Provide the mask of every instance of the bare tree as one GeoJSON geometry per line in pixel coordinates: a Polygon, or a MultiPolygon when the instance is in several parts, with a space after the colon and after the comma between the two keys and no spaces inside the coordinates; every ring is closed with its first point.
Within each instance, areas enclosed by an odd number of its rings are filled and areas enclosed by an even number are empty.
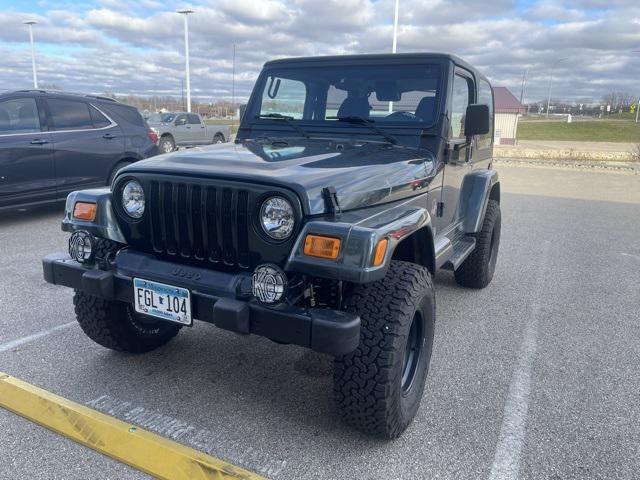
{"type": "Polygon", "coordinates": [[[635,102],[635,95],[631,93],[627,92],[617,92],[613,91],[605,95],[602,100],[605,105],[610,105],[612,109],[617,109],[621,108],[625,109],[635,102]]]}

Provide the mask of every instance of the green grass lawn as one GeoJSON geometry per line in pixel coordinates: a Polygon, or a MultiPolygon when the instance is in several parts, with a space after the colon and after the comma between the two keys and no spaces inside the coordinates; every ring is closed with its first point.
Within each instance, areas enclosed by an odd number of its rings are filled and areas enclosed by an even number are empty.
{"type": "Polygon", "coordinates": [[[596,120],[570,123],[548,122],[521,122],[518,126],[518,140],[574,141],[594,141],[611,142],[640,143],[640,123],[620,121],[596,120]]]}

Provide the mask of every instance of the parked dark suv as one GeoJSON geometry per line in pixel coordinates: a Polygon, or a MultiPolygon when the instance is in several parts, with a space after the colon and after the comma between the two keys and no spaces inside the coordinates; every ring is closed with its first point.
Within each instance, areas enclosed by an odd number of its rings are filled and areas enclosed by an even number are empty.
{"type": "Polygon", "coordinates": [[[64,200],[69,193],[80,188],[103,186],[110,183],[117,171],[124,166],[157,153],[157,137],[136,109],[105,97],[53,92],[40,90],[25,90],[0,95],[0,209],[25,205],[64,200]]]}

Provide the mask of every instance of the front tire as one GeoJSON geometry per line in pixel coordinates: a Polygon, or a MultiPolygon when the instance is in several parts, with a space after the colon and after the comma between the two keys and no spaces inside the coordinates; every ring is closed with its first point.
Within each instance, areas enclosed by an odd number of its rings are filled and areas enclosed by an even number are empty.
{"type": "Polygon", "coordinates": [[[346,302],[346,309],[359,315],[361,319],[360,344],[354,352],[334,359],[334,397],[341,416],[347,423],[368,434],[389,439],[398,437],[414,419],[422,398],[432,350],[435,318],[435,296],[430,272],[425,268],[408,262],[392,261],[384,280],[365,285],[358,285],[346,302]]]}
{"type": "Polygon", "coordinates": [[[155,349],[169,342],[179,331],[181,326],[158,320],[138,314],[131,305],[117,301],[111,301],[86,294],[80,291],[76,291],[73,299],[77,320],[85,334],[95,342],[107,348],[118,351],[133,353],[144,353],[155,349]]]}
{"type": "Polygon", "coordinates": [[[501,217],[500,204],[494,200],[489,199],[481,231],[475,235],[476,239],[476,246],[473,251],[458,268],[454,273],[455,279],[458,284],[465,287],[481,289],[486,287],[492,280],[495,270],[499,248],[501,229],[501,217]]]}

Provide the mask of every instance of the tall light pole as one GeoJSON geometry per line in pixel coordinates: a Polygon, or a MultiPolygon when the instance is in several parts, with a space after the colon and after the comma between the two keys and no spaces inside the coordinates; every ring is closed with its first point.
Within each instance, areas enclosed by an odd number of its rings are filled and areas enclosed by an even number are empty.
{"type": "Polygon", "coordinates": [[[31,47],[32,67],[33,79],[34,89],[38,89],[38,85],[36,65],[35,52],[35,48],[33,32],[33,26],[38,22],[34,21],[25,21],[23,24],[28,25],[30,42],[31,47]]]}
{"type": "Polygon", "coordinates": [[[396,54],[397,50],[397,32],[398,28],[399,10],[399,0],[396,0],[395,5],[394,27],[393,30],[393,38],[392,53],[396,54]]]}
{"type": "Polygon", "coordinates": [[[546,117],[549,118],[549,110],[550,106],[551,92],[553,77],[553,72],[555,68],[559,63],[568,59],[567,57],[556,60],[553,64],[552,64],[550,72],[548,91],[548,97],[547,108],[546,117]]]}
{"type": "Polygon", "coordinates": [[[523,106],[526,85],[527,81],[528,72],[528,68],[524,70],[521,87],[520,100],[520,102],[523,106]]]}
{"type": "MultiPolygon", "coordinates": [[[[640,96],[636,104],[636,114],[635,123],[638,123],[639,118],[640,106],[640,96]]],[[[631,52],[636,53],[640,53],[640,50],[634,50],[631,52]]]]}
{"type": "Polygon", "coordinates": [[[187,112],[191,112],[191,99],[190,82],[189,49],[188,22],[188,15],[194,13],[194,10],[184,9],[182,10],[178,10],[177,13],[184,15],[184,33],[185,41],[184,39],[185,47],[185,76],[186,82],[187,104],[187,112]]]}
{"type": "Polygon", "coordinates": [[[233,47],[232,72],[232,100],[231,104],[232,110],[232,127],[234,126],[235,116],[235,81],[236,59],[236,45],[234,42],[233,47]]]}
{"type": "MultiPolygon", "coordinates": [[[[393,31],[392,52],[393,54],[397,53],[397,33],[398,29],[399,9],[399,0],[396,0],[395,5],[395,9],[394,22],[393,31]]],[[[393,102],[389,102],[388,108],[388,112],[392,114],[393,108],[393,102]]]]}

